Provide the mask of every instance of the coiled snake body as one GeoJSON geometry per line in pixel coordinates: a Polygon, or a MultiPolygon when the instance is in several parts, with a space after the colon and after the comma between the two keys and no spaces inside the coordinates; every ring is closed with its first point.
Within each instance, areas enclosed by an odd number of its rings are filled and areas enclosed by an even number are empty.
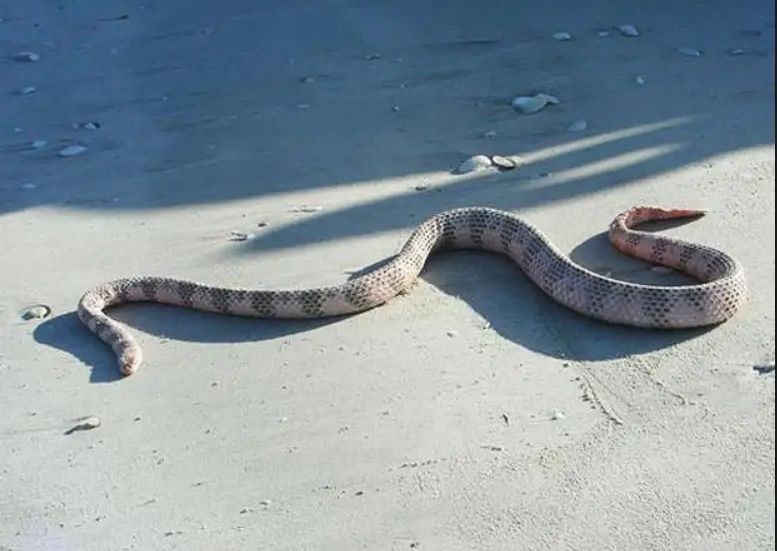
{"type": "Polygon", "coordinates": [[[222,288],[170,278],[149,276],[121,279],[102,284],[84,294],[78,305],[79,319],[115,351],[122,375],[131,375],[142,363],[141,349],[128,330],[102,312],[106,307],[126,302],[145,301],[164,303],[219,313],[269,318],[316,318],[354,313],[378,306],[408,288],[417,277],[431,252],[444,246],[482,249],[507,255],[518,264],[529,278],[556,301],[584,315],[608,322],[642,327],[665,328],[686,328],[715,324],[730,318],[746,300],[747,291],[742,267],[733,257],[713,248],[633,230],[631,226],[651,220],[700,216],[704,211],[635,207],[617,216],[610,226],[609,237],[614,246],[626,254],[682,271],[700,280],[700,284],[677,286],[655,286],[620,281],[597,274],[576,264],[560,251],[536,228],[510,213],[489,208],[470,207],[438,213],[418,226],[398,253],[384,265],[339,285],[298,290],[254,290],[222,288]]]}

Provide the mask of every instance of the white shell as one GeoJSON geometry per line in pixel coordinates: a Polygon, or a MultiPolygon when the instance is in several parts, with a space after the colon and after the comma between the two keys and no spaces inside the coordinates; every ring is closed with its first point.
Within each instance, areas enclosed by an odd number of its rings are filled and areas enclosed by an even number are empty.
{"type": "Polygon", "coordinates": [[[294,212],[303,213],[314,213],[323,210],[323,206],[313,205],[304,205],[299,207],[295,207],[293,210],[294,212]]]}
{"type": "Polygon", "coordinates": [[[683,56],[688,57],[701,57],[703,53],[699,50],[694,48],[688,47],[681,47],[677,49],[677,53],[683,56]]]}
{"type": "Polygon", "coordinates": [[[641,85],[639,86],[645,85],[646,81],[646,78],[643,76],[639,75],[634,78],[636,84],[641,85]]]}
{"type": "Polygon", "coordinates": [[[552,35],[552,38],[558,41],[568,41],[572,40],[572,36],[570,33],[566,32],[557,32],[552,35]]]}
{"type": "Polygon", "coordinates": [[[41,319],[47,317],[51,314],[51,309],[49,306],[42,304],[38,304],[25,309],[22,311],[21,316],[23,320],[41,319]]]}
{"type": "Polygon", "coordinates": [[[476,155],[469,158],[459,165],[456,171],[459,174],[463,174],[472,172],[481,171],[493,168],[493,165],[489,157],[482,155],[476,155]]]}
{"type": "Polygon", "coordinates": [[[42,149],[46,147],[47,143],[45,140],[36,140],[31,143],[31,147],[34,149],[42,149]]]}
{"type": "Polygon", "coordinates": [[[493,155],[491,158],[492,165],[497,168],[503,170],[510,170],[514,169],[519,165],[516,161],[509,157],[501,156],[497,155],[493,155]]]}
{"type": "Polygon", "coordinates": [[[20,95],[29,95],[35,93],[38,89],[34,86],[28,86],[21,88],[18,93],[20,95]]]}
{"type": "Polygon", "coordinates": [[[640,36],[640,32],[635,26],[631,25],[622,25],[618,27],[619,32],[624,36],[631,37],[636,37],[640,36]]]}
{"type": "Polygon", "coordinates": [[[550,104],[557,104],[561,102],[557,98],[548,94],[541,93],[533,96],[519,96],[513,99],[511,106],[517,111],[523,114],[530,114],[538,112],[550,104]]]}
{"type": "Polygon", "coordinates": [[[14,55],[13,59],[20,62],[35,62],[39,61],[41,57],[38,53],[26,51],[20,52],[14,55]]]}
{"type": "Polygon", "coordinates": [[[579,120],[574,122],[567,128],[567,132],[575,133],[583,131],[587,129],[588,125],[587,120],[579,120]]]}
{"type": "Polygon", "coordinates": [[[59,151],[58,154],[62,157],[71,157],[80,155],[86,152],[89,149],[85,146],[77,144],[67,146],[59,151]]]}

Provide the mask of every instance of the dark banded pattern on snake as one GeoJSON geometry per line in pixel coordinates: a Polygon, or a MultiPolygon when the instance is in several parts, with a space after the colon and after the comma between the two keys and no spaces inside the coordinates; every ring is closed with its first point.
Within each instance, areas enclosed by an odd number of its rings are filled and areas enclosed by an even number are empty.
{"type": "Polygon", "coordinates": [[[141,349],[126,327],[106,316],[103,309],[125,302],[150,301],[221,313],[267,318],[316,318],[356,313],[379,305],[407,289],[417,277],[430,254],[440,247],[475,248],[504,254],[516,262],[530,279],[557,302],[584,315],[608,322],[635,326],[671,329],[695,327],[720,323],[733,316],[746,300],[747,291],[742,267],[736,260],[722,251],[672,238],[632,230],[631,226],[651,220],[700,216],[702,211],[653,207],[635,207],[619,215],[610,226],[609,237],[614,246],[626,254],[682,271],[700,280],[699,284],[676,286],[653,286],[621,281],[597,274],[574,263],[554,246],[538,229],[510,213],[483,207],[471,207],[441,212],[417,227],[397,255],[381,266],[339,285],[298,290],[258,290],[223,288],[169,278],[151,276],[120,279],[99,285],[83,295],[77,308],[80,320],[113,349],[118,358],[120,371],[126,376],[135,372],[143,362],[141,349]]]}

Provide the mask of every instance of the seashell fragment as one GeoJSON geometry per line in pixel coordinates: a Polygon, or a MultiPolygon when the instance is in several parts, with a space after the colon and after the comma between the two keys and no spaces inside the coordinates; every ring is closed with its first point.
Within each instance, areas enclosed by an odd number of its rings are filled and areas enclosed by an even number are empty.
{"type": "Polygon", "coordinates": [[[27,321],[34,319],[40,319],[48,317],[51,313],[51,309],[49,306],[42,304],[37,304],[24,309],[21,313],[21,318],[27,321]]]}
{"type": "Polygon", "coordinates": [[[636,76],[634,80],[636,84],[642,86],[646,84],[646,78],[643,76],[640,75],[636,76]]]}
{"type": "Polygon", "coordinates": [[[292,212],[303,213],[314,213],[323,210],[323,206],[311,205],[304,205],[299,207],[295,207],[292,212]]]}
{"type": "Polygon", "coordinates": [[[25,52],[20,52],[14,55],[13,58],[15,61],[22,62],[36,62],[40,60],[41,56],[36,52],[24,51],[25,52]]]}
{"type": "Polygon", "coordinates": [[[494,155],[490,157],[492,165],[500,170],[511,170],[515,169],[519,165],[516,161],[509,157],[494,155]]]}
{"type": "Polygon", "coordinates": [[[703,53],[699,50],[691,47],[681,47],[677,49],[677,53],[685,57],[701,57],[703,53]]]}
{"type": "Polygon", "coordinates": [[[558,41],[569,41],[573,38],[571,34],[567,32],[557,32],[552,35],[552,38],[558,41]]]}
{"type": "Polygon", "coordinates": [[[91,121],[85,121],[87,122],[75,123],[73,124],[73,128],[77,130],[84,130],[93,131],[98,130],[101,126],[100,122],[91,121]]]}
{"type": "Polygon", "coordinates": [[[587,121],[582,119],[572,123],[567,129],[567,132],[574,133],[585,131],[587,129],[588,125],[587,121]]]}
{"type": "Polygon", "coordinates": [[[72,157],[80,155],[86,152],[88,149],[87,147],[79,144],[73,144],[65,147],[58,152],[59,156],[64,157],[72,157]]]}
{"type": "Polygon", "coordinates": [[[557,410],[555,410],[552,414],[550,419],[556,421],[565,419],[566,417],[565,413],[561,411],[557,410]]]}
{"type": "Polygon", "coordinates": [[[229,241],[244,241],[248,240],[251,235],[247,233],[235,230],[231,230],[229,238],[228,237],[229,241]]]}
{"type": "Polygon", "coordinates": [[[618,31],[624,36],[629,37],[636,37],[640,36],[639,30],[633,25],[622,25],[617,27],[618,31]]]}
{"type": "Polygon", "coordinates": [[[519,96],[513,99],[511,106],[517,111],[523,114],[530,114],[538,112],[550,104],[555,105],[559,104],[560,100],[554,96],[547,94],[542,93],[532,96],[519,96]]]}
{"type": "Polygon", "coordinates": [[[490,158],[484,155],[476,155],[467,159],[457,167],[456,173],[461,174],[486,170],[493,168],[492,162],[490,158]]]}
{"type": "Polygon", "coordinates": [[[74,432],[79,431],[91,430],[97,428],[101,425],[101,421],[99,417],[95,416],[89,416],[77,420],[78,424],[75,425],[65,432],[65,434],[70,434],[74,432]]]}
{"type": "Polygon", "coordinates": [[[17,95],[23,96],[32,94],[36,92],[37,88],[34,86],[27,86],[22,88],[17,91],[17,95]]]}

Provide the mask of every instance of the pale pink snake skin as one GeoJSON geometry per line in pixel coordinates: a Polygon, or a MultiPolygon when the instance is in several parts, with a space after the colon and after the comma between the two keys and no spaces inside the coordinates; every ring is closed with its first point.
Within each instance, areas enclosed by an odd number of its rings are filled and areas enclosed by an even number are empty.
{"type": "Polygon", "coordinates": [[[82,322],[112,348],[118,358],[121,374],[133,374],[142,364],[142,351],[128,330],[102,312],[107,307],[126,302],[149,301],[220,313],[268,318],[316,318],[356,313],[378,306],[408,288],[420,273],[430,253],[444,246],[482,249],[507,255],[518,264],[528,277],[557,302],[584,315],[611,323],[666,329],[696,327],[720,323],[731,317],[748,298],[743,269],[739,262],[725,253],[712,248],[630,229],[633,225],[652,220],[700,216],[703,211],[654,207],[634,207],[617,216],[610,226],[610,241],[623,253],[684,272],[700,280],[700,284],[677,286],[655,286],[620,281],[597,274],[574,263],[554,246],[539,230],[510,213],[489,208],[470,207],[441,212],[419,225],[397,255],[384,265],[339,285],[301,290],[252,290],[221,288],[170,278],[149,276],[121,279],[102,284],[85,293],[78,304],[78,315],[82,322]]]}

